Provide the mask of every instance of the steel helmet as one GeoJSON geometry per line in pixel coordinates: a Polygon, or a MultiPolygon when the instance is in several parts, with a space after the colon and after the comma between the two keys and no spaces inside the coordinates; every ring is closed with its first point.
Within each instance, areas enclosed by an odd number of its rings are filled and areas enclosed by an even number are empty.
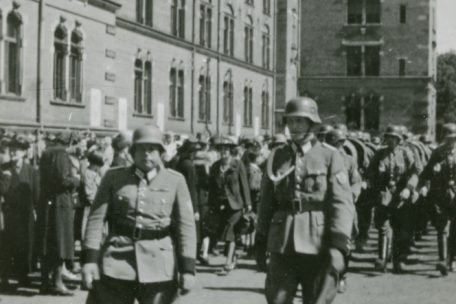
{"type": "Polygon", "coordinates": [[[328,133],[326,138],[329,144],[330,143],[336,143],[340,141],[345,141],[347,138],[346,133],[342,130],[338,129],[334,129],[328,133]]]}
{"type": "Polygon", "coordinates": [[[213,143],[215,147],[227,146],[231,148],[233,148],[237,146],[237,144],[234,138],[227,136],[219,136],[214,139],[214,143],[213,143]]]}
{"type": "Polygon", "coordinates": [[[304,117],[309,119],[315,123],[322,123],[318,113],[318,107],[315,101],[308,97],[298,97],[288,101],[286,105],[284,117],[304,117]]]}
{"type": "Polygon", "coordinates": [[[342,123],[337,123],[339,124],[334,125],[334,129],[342,130],[342,131],[346,133],[348,130],[347,125],[342,123]]]}
{"type": "Polygon", "coordinates": [[[134,130],[133,135],[133,146],[140,144],[153,144],[158,145],[164,152],[165,148],[163,142],[163,137],[162,133],[158,127],[153,125],[145,125],[134,130]]]}
{"type": "Polygon", "coordinates": [[[404,129],[400,126],[396,125],[389,125],[386,129],[384,136],[390,136],[398,138],[400,140],[404,139],[403,138],[403,135],[402,130],[404,129]]]}

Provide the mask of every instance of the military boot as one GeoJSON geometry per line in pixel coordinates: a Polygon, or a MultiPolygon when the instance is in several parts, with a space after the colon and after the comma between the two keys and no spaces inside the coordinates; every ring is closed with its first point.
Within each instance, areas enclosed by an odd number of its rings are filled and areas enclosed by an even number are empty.
{"type": "Polygon", "coordinates": [[[378,258],[375,262],[375,270],[385,273],[387,272],[388,251],[388,245],[389,247],[388,241],[388,237],[385,235],[380,235],[379,233],[378,246],[378,258]]]}
{"type": "Polygon", "coordinates": [[[438,243],[438,247],[439,261],[437,265],[436,264],[436,269],[440,272],[442,276],[447,276],[448,274],[448,268],[447,264],[448,258],[447,254],[448,252],[447,238],[445,234],[446,233],[438,233],[437,239],[438,243]]]}

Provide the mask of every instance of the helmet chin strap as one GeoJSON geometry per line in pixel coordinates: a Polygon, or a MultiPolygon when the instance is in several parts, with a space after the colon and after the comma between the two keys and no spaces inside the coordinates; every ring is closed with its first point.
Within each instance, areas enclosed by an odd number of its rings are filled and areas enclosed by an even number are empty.
{"type": "Polygon", "coordinates": [[[313,123],[310,123],[306,131],[302,133],[306,134],[305,135],[305,137],[295,141],[294,139],[294,141],[298,144],[302,146],[303,145],[307,144],[314,136],[314,135],[311,131],[313,127],[313,123]]]}

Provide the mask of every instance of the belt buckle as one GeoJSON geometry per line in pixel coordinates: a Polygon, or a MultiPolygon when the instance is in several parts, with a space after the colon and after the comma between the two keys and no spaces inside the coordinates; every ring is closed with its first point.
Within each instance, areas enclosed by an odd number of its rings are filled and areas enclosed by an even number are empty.
{"type": "Polygon", "coordinates": [[[132,234],[132,239],[136,241],[140,240],[142,235],[142,228],[139,226],[135,226],[132,234]]]}
{"type": "Polygon", "coordinates": [[[301,200],[299,199],[293,199],[292,202],[292,209],[294,213],[302,213],[302,207],[301,200]]]}

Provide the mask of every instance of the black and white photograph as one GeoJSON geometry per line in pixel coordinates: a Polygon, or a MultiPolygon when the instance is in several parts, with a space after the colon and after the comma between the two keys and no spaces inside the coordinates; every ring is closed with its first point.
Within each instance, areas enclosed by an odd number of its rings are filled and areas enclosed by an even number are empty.
{"type": "Polygon", "coordinates": [[[446,304],[455,303],[456,267],[456,0],[0,0],[0,304],[446,304]]]}

